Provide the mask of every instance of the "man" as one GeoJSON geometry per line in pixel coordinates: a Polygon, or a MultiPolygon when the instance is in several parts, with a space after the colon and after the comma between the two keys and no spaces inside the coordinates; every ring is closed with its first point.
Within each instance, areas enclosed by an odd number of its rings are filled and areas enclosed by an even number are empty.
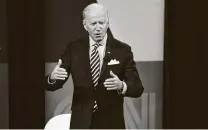
{"type": "Polygon", "coordinates": [[[110,35],[107,32],[109,25],[109,20],[107,11],[101,4],[94,3],[87,6],[83,11],[83,23],[85,30],[90,34],[85,37],[72,42],[68,44],[64,53],[60,59],[57,65],[54,69],[51,74],[47,76],[47,84],[46,89],[52,91],[56,90],[62,87],[67,80],[70,73],[73,79],[74,89],[73,98],[71,110],[72,110],[70,129],[86,129],[90,128],[97,129],[124,129],[125,127],[123,111],[123,100],[124,96],[133,97],[139,97],[143,92],[143,87],[140,80],[139,75],[134,62],[130,46],[115,39],[110,35]]]}

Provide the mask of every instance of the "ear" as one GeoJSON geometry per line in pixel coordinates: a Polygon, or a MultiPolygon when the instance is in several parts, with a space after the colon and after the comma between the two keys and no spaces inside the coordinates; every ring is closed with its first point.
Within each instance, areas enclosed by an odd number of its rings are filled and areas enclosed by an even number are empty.
{"type": "Polygon", "coordinates": [[[108,11],[106,16],[107,22],[107,28],[109,28],[109,20],[108,11]]]}
{"type": "Polygon", "coordinates": [[[109,20],[107,23],[107,28],[109,28],[109,20]]]}
{"type": "Polygon", "coordinates": [[[83,20],[83,25],[86,31],[87,31],[86,22],[87,21],[83,20]]]}

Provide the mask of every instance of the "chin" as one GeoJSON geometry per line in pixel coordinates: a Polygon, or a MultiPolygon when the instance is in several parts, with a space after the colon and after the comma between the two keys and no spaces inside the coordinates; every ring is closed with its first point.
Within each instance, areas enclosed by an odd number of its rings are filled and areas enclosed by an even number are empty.
{"type": "Polygon", "coordinates": [[[95,38],[95,41],[98,42],[102,41],[104,39],[102,38],[95,38]]]}

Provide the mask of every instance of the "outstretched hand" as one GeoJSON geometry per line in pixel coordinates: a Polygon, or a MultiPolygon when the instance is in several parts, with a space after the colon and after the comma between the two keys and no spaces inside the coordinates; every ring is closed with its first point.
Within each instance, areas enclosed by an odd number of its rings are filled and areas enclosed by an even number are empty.
{"type": "Polygon", "coordinates": [[[61,80],[66,80],[64,79],[68,77],[66,70],[63,68],[61,68],[62,62],[62,61],[63,60],[59,59],[58,63],[52,72],[50,76],[50,78],[52,81],[61,80]]]}

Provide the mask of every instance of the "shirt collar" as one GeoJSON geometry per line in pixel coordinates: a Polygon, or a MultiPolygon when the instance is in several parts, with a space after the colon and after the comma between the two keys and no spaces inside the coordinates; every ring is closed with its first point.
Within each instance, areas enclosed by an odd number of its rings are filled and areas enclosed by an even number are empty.
{"type": "MultiPolygon", "coordinates": [[[[99,42],[101,46],[105,46],[106,44],[107,38],[107,34],[106,34],[103,40],[99,42]]],[[[90,37],[92,36],[89,36],[90,46],[93,46],[96,42],[90,37]]]]}

